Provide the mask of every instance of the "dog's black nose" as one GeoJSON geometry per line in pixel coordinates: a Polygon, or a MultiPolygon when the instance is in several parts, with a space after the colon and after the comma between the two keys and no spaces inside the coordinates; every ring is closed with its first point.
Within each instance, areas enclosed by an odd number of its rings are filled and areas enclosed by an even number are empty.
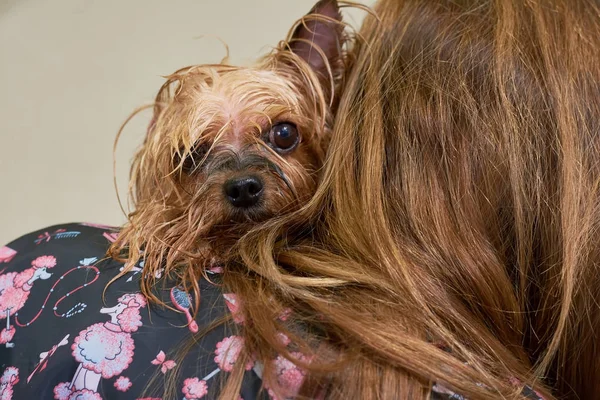
{"type": "Polygon", "coordinates": [[[244,177],[233,179],[226,182],[224,186],[224,190],[228,200],[233,206],[241,208],[248,208],[257,204],[261,197],[263,190],[263,184],[260,179],[251,176],[244,177]]]}

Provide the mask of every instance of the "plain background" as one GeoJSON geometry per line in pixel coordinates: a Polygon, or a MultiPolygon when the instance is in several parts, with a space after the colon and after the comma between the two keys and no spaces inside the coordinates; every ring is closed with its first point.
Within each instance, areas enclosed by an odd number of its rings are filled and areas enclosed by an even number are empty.
{"type": "MultiPolygon", "coordinates": [[[[231,63],[246,65],[284,39],[294,22],[313,7],[314,0],[56,0],[0,0],[0,246],[21,235],[54,224],[69,222],[90,222],[119,225],[126,221],[118,203],[113,183],[113,143],[119,127],[135,108],[151,102],[165,75],[187,65],[219,62],[226,55],[223,45],[213,37],[198,38],[203,35],[218,36],[229,45],[231,63]]],[[[141,144],[150,115],[146,112],[141,114],[127,126],[116,153],[118,192],[125,204],[129,165],[136,148],[141,144]]],[[[365,12],[345,9],[346,20],[357,27],[365,12]]],[[[362,1],[372,6],[373,1],[362,1]]]]}

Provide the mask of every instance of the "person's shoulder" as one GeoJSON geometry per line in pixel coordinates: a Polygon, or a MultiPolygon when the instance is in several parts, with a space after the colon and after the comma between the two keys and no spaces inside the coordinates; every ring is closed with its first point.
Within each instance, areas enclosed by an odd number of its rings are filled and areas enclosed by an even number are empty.
{"type": "Polygon", "coordinates": [[[103,225],[87,223],[65,223],[41,228],[22,235],[0,248],[0,271],[4,270],[6,266],[28,264],[38,257],[49,256],[65,258],[84,258],[92,254],[103,258],[111,243],[115,241],[119,228],[103,225]]]}

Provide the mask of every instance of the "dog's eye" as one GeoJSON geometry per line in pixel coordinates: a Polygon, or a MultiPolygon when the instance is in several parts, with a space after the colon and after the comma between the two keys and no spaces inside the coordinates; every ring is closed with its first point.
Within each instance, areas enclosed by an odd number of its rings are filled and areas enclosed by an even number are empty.
{"type": "MultiPolygon", "coordinates": [[[[209,146],[205,144],[201,145],[195,145],[191,152],[186,158],[183,163],[183,171],[187,173],[191,173],[197,170],[206,154],[208,150],[209,146]]],[[[179,163],[179,160],[177,156],[176,162],[179,163]]]]}
{"type": "Polygon", "coordinates": [[[285,122],[283,123],[278,123],[272,127],[269,135],[269,139],[272,146],[277,150],[285,152],[292,150],[299,142],[299,134],[297,128],[294,124],[285,122]]]}

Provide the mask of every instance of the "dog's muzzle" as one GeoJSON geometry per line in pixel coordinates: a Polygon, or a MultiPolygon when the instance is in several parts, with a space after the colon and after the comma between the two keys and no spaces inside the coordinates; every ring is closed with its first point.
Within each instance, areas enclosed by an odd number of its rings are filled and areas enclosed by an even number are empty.
{"type": "Polygon", "coordinates": [[[232,179],[225,182],[224,187],[225,196],[231,205],[237,208],[245,209],[250,208],[258,204],[262,197],[264,190],[263,182],[257,176],[244,176],[232,179]]]}

